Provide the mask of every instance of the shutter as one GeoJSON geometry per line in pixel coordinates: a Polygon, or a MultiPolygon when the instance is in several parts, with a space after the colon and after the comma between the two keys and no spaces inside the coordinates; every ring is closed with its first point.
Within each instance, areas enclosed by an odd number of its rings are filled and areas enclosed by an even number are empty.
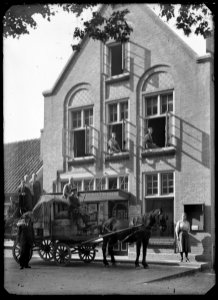
{"type": "Polygon", "coordinates": [[[120,150],[126,150],[126,133],[125,135],[126,132],[125,131],[126,123],[123,119],[122,121],[122,149],[120,150]]]}
{"type": "Polygon", "coordinates": [[[92,134],[93,130],[90,126],[86,125],[85,132],[85,153],[86,155],[90,155],[94,154],[92,152],[93,145],[92,144],[92,134]]]}
{"type": "Polygon", "coordinates": [[[75,157],[76,157],[77,148],[75,138],[74,131],[72,130],[70,131],[69,132],[69,139],[68,137],[69,145],[69,156],[74,158],[75,157]]]}
{"type": "Polygon", "coordinates": [[[122,59],[122,66],[123,72],[130,72],[130,43],[128,42],[122,44],[122,54],[123,52],[122,59]]]}
{"type": "Polygon", "coordinates": [[[168,147],[172,145],[172,115],[171,113],[167,111],[166,114],[166,118],[165,133],[165,147],[168,147]]]}
{"type": "Polygon", "coordinates": [[[103,53],[104,69],[104,73],[106,76],[110,76],[110,54],[109,47],[107,45],[103,45],[103,53]]]}
{"type": "Polygon", "coordinates": [[[142,146],[144,150],[145,148],[144,142],[145,136],[146,132],[147,134],[148,128],[148,119],[144,118],[142,120],[142,146]]]}

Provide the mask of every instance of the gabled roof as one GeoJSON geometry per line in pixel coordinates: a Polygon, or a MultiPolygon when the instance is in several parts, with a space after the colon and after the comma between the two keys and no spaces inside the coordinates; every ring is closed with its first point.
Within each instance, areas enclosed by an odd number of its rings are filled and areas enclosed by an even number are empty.
{"type": "MultiPolygon", "coordinates": [[[[151,8],[150,8],[144,3],[143,7],[144,11],[152,17],[165,32],[171,35],[172,35],[176,42],[180,43],[181,47],[185,48],[184,49],[187,53],[188,54],[195,59],[198,57],[197,53],[187,44],[166,24],[153,12],[151,8]]],[[[80,44],[80,51],[74,51],[65,65],[59,76],[51,89],[43,92],[43,96],[45,97],[50,96],[55,93],[56,90],[58,86],[63,79],[69,68],[76,60],[81,53],[86,43],[89,38],[87,34],[86,34],[80,44]]],[[[102,14],[104,14],[105,11],[107,7],[107,4],[102,4],[99,9],[98,12],[102,14]]]]}
{"type": "Polygon", "coordinates": [[[16,193],[21,180],[26,173],[31,177],[33,173],[37,173],[42,166],[42,161],[40,158],[40,139],[33,139],[29,140],[21,141],[5,144],[4,145],[4,193],[16,193]]]}

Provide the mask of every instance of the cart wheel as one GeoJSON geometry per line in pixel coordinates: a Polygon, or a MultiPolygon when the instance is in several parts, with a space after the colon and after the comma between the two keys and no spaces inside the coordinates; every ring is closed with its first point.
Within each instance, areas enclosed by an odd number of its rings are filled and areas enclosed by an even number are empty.
{"type": "MultiPolygon", "coordinates": [[[[19,242],[18,244],[15,240],[12,250],[12,254],[16,262],[19,264],[20,254],[20,247],[19,242]]],[[[31,248],[30,259],[32,258],[33,250],[33,248],[32,250],[31,248]]]]}
{"type": "Polygon", "coordinates": [[[79,256],[82,261],[84,261],[84,263],[89,263],[94,260],[96,253],[95,249],[92,247],[87,245],[83,245],[79,247],[79,256]]]}
{"type": "Polygon", "coordinates": [[[60,265],[65,265],[69,264],[69,263],[71,259],[71,252],[70,248],[67,244],[63,243],[58,243],[55,247],[54,254],[54,258],[57,264],[60,265]]]}
{"type": "Polygon", "coordinates": [[[44,239],[46,240],[41,240],[43,241],[39,244],[39,248],[38,253],[41,258],[45,261],[51,261],[54,257],[54,246],[53,242],[49,239],[44,239]]]}

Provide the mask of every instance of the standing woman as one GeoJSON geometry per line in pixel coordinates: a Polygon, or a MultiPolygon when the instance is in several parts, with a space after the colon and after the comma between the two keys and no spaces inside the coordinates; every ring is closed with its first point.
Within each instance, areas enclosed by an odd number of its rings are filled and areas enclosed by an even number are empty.
{"type": "Polygon", "coordinates": [[[189,261],[188,254],[190,251],[191,253],[189,237],[190,228],[190,224],[187,220],[187,216],[186,213],[183,213],[182,215],[182,219],[177,222],[175,230],[177,240],[178,250],[180,252],[181,258],[181,263],[183,260],[183,253],[185,253],[186,261],[187,262],[189,261]]]}

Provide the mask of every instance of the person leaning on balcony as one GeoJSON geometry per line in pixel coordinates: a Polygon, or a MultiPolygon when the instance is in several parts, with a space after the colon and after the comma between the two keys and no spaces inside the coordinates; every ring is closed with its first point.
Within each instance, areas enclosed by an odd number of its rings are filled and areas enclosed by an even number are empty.
{"type": "Polygon", "coordinates": [[[117,153],[121,152],[121,150],[119,145],[116,139],[116,133],[114,132],[112,132],[112,135],[108,142],[108,150],[109,154],[117,153]]]}
{"type": "Polygon", "coordinates": [[[153,142],[152,134],[153,132],[153,128],[151,127],[149,127],[146,134],[145,133],[144,142],[144,149],[158,148],[156,147],[158,146],[154,143],[153,142]]]}
{"type": "Polygon", "coordinates": [[[189,261],[188,254],[190,251],[191,253],[189,237],[190,228],[190,224],[187,220],[187,216],[186,213],[183,213],[182,215],[182,219],[177,222],[175,230],[177,240],[178,252],[180,252],[181,258],[181,263],[183,260],[183,253],[185,253],[186,261],[187,262],[189,261]]]}

